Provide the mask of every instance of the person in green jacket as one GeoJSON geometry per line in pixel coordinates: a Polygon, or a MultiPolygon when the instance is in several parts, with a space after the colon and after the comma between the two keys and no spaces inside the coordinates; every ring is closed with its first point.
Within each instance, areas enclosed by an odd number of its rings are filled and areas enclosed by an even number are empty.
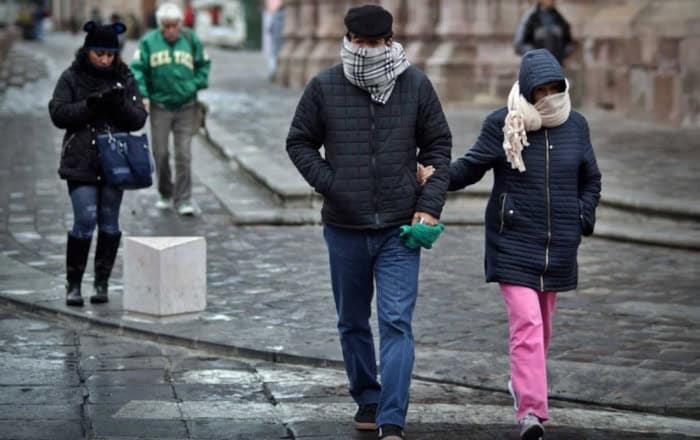
{"type": "Polygon", "coordinates": [[[191,198],[191,144],[196,116],[197,91],[207,88],[211,62],[204,50],[202,43],[193,31],[183,27],[183,14],[179,7],[172,3],[164,3],[157,10],[156,17],[159,28],[151,31],[142,38],[130,66],[138,83],[139,91],[144,98],[144,103],[150,114],[152,142],[160,197],[155,206],[160,209],[168,209],[175,205],[180,215],[194,215],[196,210],[191,198]],[[169,160],[169,134],[173,132],[175,151],[175,184],[173,185],[169,160]]]}

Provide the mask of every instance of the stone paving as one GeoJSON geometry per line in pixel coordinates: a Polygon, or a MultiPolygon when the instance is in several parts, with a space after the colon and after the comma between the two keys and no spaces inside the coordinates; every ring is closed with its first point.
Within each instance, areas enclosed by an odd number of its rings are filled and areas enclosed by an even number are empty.
{"type": "MultiPolygon", "coordinates": [[[[356,432],[350,422],[355,407],[346,394],[343,374],[339,370],[289,366],[232,358],[124,337],[20,313],[14,309],[0,306],[0,438],[9,440],[146,439],[236,439],[240,440],[305,439],[342,439],[369,440],[376,436],[356,432]]],[[[477,440],[518,438],[511,420],[510,400],[505,395],[415,380],[412,389],[413,404],[410,410],[407,432],[410,439],[447,440],[468,438],[477,440]]],[[[547,439],[687,439],[700,437],[700,422],[585,407],[580,405],[554,403],[547,439]]]]}
{"type": "MultiPolygon", "coordinates": [[[[205,313],[171,320],[155,320],[123,314],[120,304],[121,254],[115,272],[112,302],[107,306],[68,310],[62,305],[65,234],[71,223],[71,210],[64,183],[58,180],[56,172],[61,133],[52,127],[46,113],[46,94],[53,86],[40,82],[11,98],[34,103],[10,113],[11,102],[0,100],[0,129],[4,136],[0,157],[0,296],[39,309],[48,309],[103,323],[172,337],[273,359],[317,364],[328,362],[336,365],[340,359],[325,254],[320,227],[236,227],[213,191],[196,179],[194,193],[204,215],[194,218],[181,218],[170,212],[161,213],[152,206],[157,197],[154,189],[126,193],[121,218],[126,235],[205,235],[208,246],[208,307],[205,313]]],[[[700,417],[700,330],[700,301],[696,291],[700,253],[592,239],[584,241],[580,256],[580,289],[575,293],[561,294],[551,350],[550,385],[553,399],[573,400],[696,418],[700,417]]],[[[457,384],[504,393],[508,373],[506,315],[496,288],[483,283],[483,229],[479,227],[450,227],[435,249],[423,254],[420,296],[416,312],[417,376],[436,384],[457,384]]],[[[329,433],[327,426],[317,432],[305,425],[310,434],[329,433]]],[[[195,142],[196,155],[206,147],[200,142],[195,142]]],[[[206,172],[207,163],[197,165],[198,172],[206,172]]]]}

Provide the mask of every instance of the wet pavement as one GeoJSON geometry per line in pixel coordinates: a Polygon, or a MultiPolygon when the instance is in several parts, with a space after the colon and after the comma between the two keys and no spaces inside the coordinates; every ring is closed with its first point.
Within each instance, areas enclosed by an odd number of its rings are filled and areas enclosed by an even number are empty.
{"type": "MultiPolygon", "coordinates": [[[[356,408],[347,396],[343,372],[333,369],[288,366],[228,357],[120,336],[23,313],[0,305],[0,437],[7,440],[148,439],[342,439],[369,440],[376,436],[355,431],[350,419],[356,408]]],[[[507,395],[415,380],[412,386],[412,402],[407,433],[409,439],[517,439],[517,433],[511,422],[511,403],[507,395]]],[[[700,437],[700,422],[588,407],[581,405],[554,403],[547,439],[683,439],[700,437]]]]}
{"type": "MultiPolygon", "coordinates": [[[[0,126],[4,143],[0,158],[0,296],[35,311],[51,311],[72,316],[71,323],[90,321],[102,328],[139,331],[142,337],[271,360],[337,365],[340,358],[325,252],[320,227],[235,226],[208,178],[196,177],[194,193],[204,215],[189,219],[153,208],[157,196],[154,189],[126,193],[121,218],[125,235],[201,235],[207,238],[208,268],[208,307],[204,313],[167,320],[125,314],[121,308],[121,252],[115,270],[111,304],[66,310],[62,297],[65,232],[73,221],[66,189],[56,174],[61,133],[51,126],[46,110],[47,95],[54,85],[41,80],[0,99],[0,126]]],[[[585,241],[581,250],[579,291],[561,295],[551,350],[550,379],[553,405],[566,406],[562,401],[580,400],[597,406],[614,406],[700,419],[700,300],[696,294],[700,253],[593,239],[585,241]]],[[[415,320],[417,351],[416,373],[433,391],[424,400],[414,391],[417,410],[422,403],[447,405],[412,414],[412,420],[421,420],[413,438],[514,438],[505,388],[508,373],[506,316],[496,287],[483,284],[483,229],[479,227],[450,227],[435,249],[423,254],[420,295],[415,320]],[[428,434],[449,427],[454,420],[458,435],[428,434]],[[465,428],[472,415],[479,421],[465,428]],[[499,391],[478,393],[475,388],[499,391]]],[[[47,405],[52,418],[45,421],[47,430],[66,419],[66,436],[79,428],[89,434],[85,420],[105,419],[105,428],[97,436],[114,436],[115,429],[155,438],[196,438],[197,432],[210,432],[200,438],[230,438],[220,432],[232,423],[265,429],[269,427],[246,418],[251,410],[222,394],[217,385],[191,391],[193,398],[167,391],[170,383],[187,382],[189,376],[166,375],[168,362],[153,354],[120,353],[118,341],[86,338],[87,355],[98,359],[122,356],[133,371],[103,372],[81,377],[77,352],[83,349],[78,331],[38,331],[37,335],[58,359],[16,346],[31,327],[31,319],[24,318],[2,329],[0,350],[10,353],[6,369],[15,370],[32,358],[31,380],[48,387],[59,378],[71,385],[40,393],[48,400],[27,404],[47,405]],[[61,405],[62,398],[74,403],[75,388],[114,387],[115,403],[95,392],[95,408],[87,411],[81,402],[61,405]],[[132,414],[156,414],[144,432],[132,418],[132,414]],[[208,401],[208,397],[219,403],[184,405],[177,400],[208,401]],[[65,370],[72,358],[75,370],[65,370]]],[[[317,406],[289,405],[293,412],[315,416],[279,425],[281,436],[320,438],[353,438],[341,372],[323,369],[333,374],[335,395],[311,388],[300,400],[317,406]]],[[[673,434],[661,436],[643,425],[650,434],[622,434],[612,431],[590,430],[585,418],[569,422],[570,408],[553,418],[562,422],[547,438],[608,438],[684,438],[673,434]]],[[[0,407],[0,428],[34,429],[15,422],[29,411],[0,407]]],[[[249,402],[276,407],[300,393],[298,388],[283,389],[272,404],[265,393],[249,402]]],[[[229,385],[238,393],[247,380],[244,373],[231,373],[229,385]]],[[[191,370],[250,371],[246,368],[199,366],[191,370]]],[[[195,161],[207,155],[205,143],[195,142],[195,161]]],[[[180,352],[181,347],[142,343],[157,350],[180,352]]],[[[216,165],[204,161],[194,167],[200,175],[216,165]]],[[[59,63],[47,55],[48,72],[55,75],[59,63]]],[[[17,396],[22,390],[1,389],[0,395],[17,396]]],[[[73,49],[58,45],[52,53],[69,54],[73,49]]],[[[683,426],[694,421],[662,418],[683,426]]],[[[229,175],[217,176],[224,186],[229,175]]],[[[2,384],[21,388],[26,383],[2,384]]]]}

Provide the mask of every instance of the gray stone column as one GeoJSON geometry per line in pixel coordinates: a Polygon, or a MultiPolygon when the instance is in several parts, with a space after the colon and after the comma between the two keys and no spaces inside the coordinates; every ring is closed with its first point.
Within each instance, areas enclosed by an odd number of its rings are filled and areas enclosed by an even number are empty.
{"type": "Polygon", "coordinates": [[[405,45],[405,41],[402,41],[405,36],[404,29],[406,24],[407,14],[406,0],[381,0],[379,4],[393,14],[394,19],[393,30],[395,40],[405,45]]]}
{"type": "Polygon", "coordinates": [[[471,100],[475,92],[473,81],[475,74],[474,63],[476,55],[476,49],[471,31],[474,21],[473,0],[442,0],[440,6],[440,19],[437,30],[437,34],[440,39],[440,43],[434,53],[426,62],[426,71],[433,82],[442,101],[460,101],[471,100]]]}
{"type": "Polygon", "coordinates": [[[275,77],[275,82],[285,86],[289,85],[291,69],[291,61],[292,55],[298,44],[299,40],[298,29],[300,5],[301,0],[286,0],[285,5],[285,18],[283,34],[284,36],[284,43],[279,55],[278,68],[275,77]]]}
{"type": "Polygon", "coordinates": [[[344,17],[351,4],[350,0],[318,0],[318,24],[315,34],[317,40],[315,46],[309,56],[305,72],[305,80],[308,81],[319,72],[340,62],[340,54],[342,38],[345,33],[344,17]]]}
{"type": "Polygon", "coordinates": [[[426,60],[431,56],[437,44],[435,30],[438,20],[438,0],[408,0],[411,4],[407,4],[406,13],[406,23],[402,30],[403,38],[403,42],[409,62],[421,69],[425,69],[426,60]]]}
{"type": "Polygon", "coordinates": [[[314,47],[317,21],[317,10],[318,0],[302,0],[300,4],[298,20],[298,29],[297,34],[300,39],[290,57],[290,65],[289,86],[299,88],[304,87],[306,83],[306,66],[310,55],[314,47]]]}

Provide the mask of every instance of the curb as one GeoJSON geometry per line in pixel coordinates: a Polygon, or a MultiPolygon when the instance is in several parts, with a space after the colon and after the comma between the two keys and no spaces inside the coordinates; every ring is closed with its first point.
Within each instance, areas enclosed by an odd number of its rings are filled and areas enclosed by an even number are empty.
{"type": "MultiPolygon", "coordinates": [[[[687,206],[682,201],[646,197],[642,194],[636,193],[626,193],[622,191],[617,191],[604,191],[601,197],[600,206],[607,206],[637,213],[663,217],[672,219],[700,221],[700,204],[687,206]]],[[[221,141],[219,141],[212,136],[210,131],[207,131],[204,137],[211,144],[221,157],[234,161],[257,182],[261,184],[269,191],[282,199],[288,198],[292,200],[308,201],[313,198],[321,198],[305,185],[305,194],[302,195],[300,191],[288,191],[267,176],[260,174],[254,167],[250,167],[236,155],[228,152],[221,141]]],[[[472,189],[461,195],[447,196],[452,198],[471,197],[469,198],[489,197],[490,191],[479,189],[472,189]]],[[[215,131],[222,129],[217,126],[215,131]]]]}

